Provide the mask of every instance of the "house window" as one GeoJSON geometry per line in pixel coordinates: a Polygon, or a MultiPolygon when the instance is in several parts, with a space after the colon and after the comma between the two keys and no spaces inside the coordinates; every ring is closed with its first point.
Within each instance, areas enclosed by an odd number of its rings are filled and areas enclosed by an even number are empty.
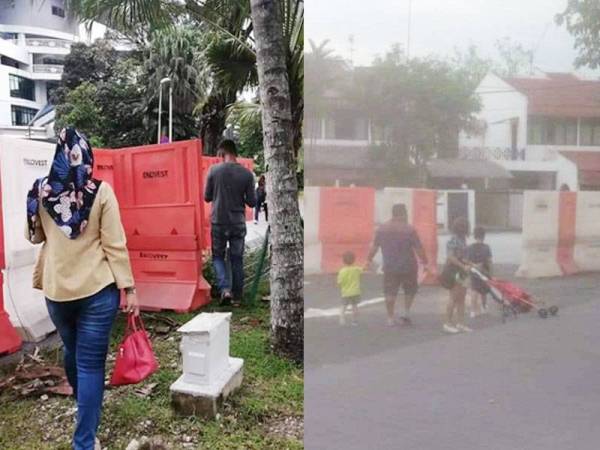
{"type": "Polygon", "coordinates": [[[63,18],[65,17],[65,13],[64,9],[56,6],[52,6],[52,14],[59,17],[63,18]]]}
{"type": "Polygon", "coordinates": [[[357,113],[353,111],[348,111],[338,110],[327,118],[325,121],[325,139],[352,140],[368,140],[368,134],[369,124],[367,119],[359,116],[357,118],[357,113]]]}
{"type": "Polygon", "coordinates": [[[9,74],[9,79],[10,93],[11,97],[19,98],[28,100],[35,101],[35,86],[34,81],[14,74],[9,74]]]}
{"type": "Polygon", "coordinates": [[[577,145],[577,121],[574,119],[561,119],[542,117],[529,117],[528,122],[528,145],[577,145]]]}
{"type": "Polygon", "coordinates": [[[37,111],[36,109],[29,108],[15,105],[11,105],[12,117],[12,126],[25,126],[29,124],[34,118],[37,111]]]}
{"type": "Polygon", "coordinates": [[[580,125],[580,145],[585,146],[600,146],[600,119],[582,119],[580,125]]]}

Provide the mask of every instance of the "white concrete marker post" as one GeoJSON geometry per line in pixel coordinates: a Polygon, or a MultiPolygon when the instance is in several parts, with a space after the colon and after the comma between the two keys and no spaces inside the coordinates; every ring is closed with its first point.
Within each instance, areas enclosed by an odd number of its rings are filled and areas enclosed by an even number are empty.
{"type": "Polygon", "coordinates": [[[233,358],[229,356],[229,341],[231,313],[201,313],[178,329],[183,336],[180,347],[183,359],[183,375],[170,386],[173,408],[182,415],[195,415],[211,418],[215,417],[223,401],[227,397],[241,385],[243,377],[243,360],[239,358],[233,358]]]}

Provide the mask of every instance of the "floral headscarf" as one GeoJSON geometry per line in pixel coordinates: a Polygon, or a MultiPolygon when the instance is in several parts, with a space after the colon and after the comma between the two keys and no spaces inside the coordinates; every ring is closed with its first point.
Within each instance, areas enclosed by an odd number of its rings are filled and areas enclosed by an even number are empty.
{"type": "Polygon", "coordinates": [[[36,180],[27,197],[27,213],[29,232],[33,236],[36,224],[39,219],[39,198],[41,203],[57,225],[69,239],[75,239],[82,233],[87,225],[92,206],[101,183],[101,181],[92,178],[93,164],[93,156],[92,149],[86,137],[75,129],[70,127],[61,130],[58,137],[55,153],[49,176],[36,180]]]}

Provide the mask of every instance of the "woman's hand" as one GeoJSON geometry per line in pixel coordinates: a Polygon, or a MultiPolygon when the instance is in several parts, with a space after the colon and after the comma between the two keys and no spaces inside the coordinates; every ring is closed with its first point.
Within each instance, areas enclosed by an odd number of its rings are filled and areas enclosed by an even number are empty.
{"type": "Polygon", "coordinates": [[[140,309],[139,308],[139,302],[137,298],[137,296],[135,292],[129,292],[131,293],[126,293],[126,305],[124,311],[127,313],[133,313],[134,316],[139,316],[140,309]]]}

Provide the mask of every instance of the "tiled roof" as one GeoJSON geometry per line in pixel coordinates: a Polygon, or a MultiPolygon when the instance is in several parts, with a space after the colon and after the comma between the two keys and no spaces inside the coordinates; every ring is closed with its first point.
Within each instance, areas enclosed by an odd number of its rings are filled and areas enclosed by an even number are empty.
{"type": "Polygon", "coordinates": [[[558,117],[600,117],[600,81],[581,79],[572,74],[564,73],[547,73],[545,78],[504,78],[505,81],[528,98],[528,113],[532,115],[538,115],[558,117]]]}

